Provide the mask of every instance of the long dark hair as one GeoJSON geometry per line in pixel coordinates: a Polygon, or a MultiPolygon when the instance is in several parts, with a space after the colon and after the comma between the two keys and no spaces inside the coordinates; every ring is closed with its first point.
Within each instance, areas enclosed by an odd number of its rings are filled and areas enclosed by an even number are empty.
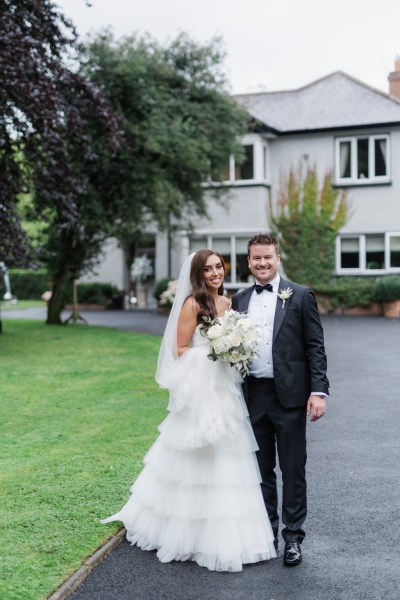
{"type": "MultiPolygon", "coordinates": [[[[198,324],[204,323],[203,317],[209,317],[213,319],[217,317],[217,312],[214,300],[205,283],[204,274],[204,270],[207,260],[210,256],[215,255],[220,259],[225,275],[225,265],[223,257],[216,251],[209,249],[198,250],[194,256],[191,264],[190,281],[192,288],[192,293],[194,300],[199,304],[200,309],[197,315],[197,320],[198,324]]],[[[218,295],[223,295],[224,291],[223,283],[218,289],[218,295]]]]}

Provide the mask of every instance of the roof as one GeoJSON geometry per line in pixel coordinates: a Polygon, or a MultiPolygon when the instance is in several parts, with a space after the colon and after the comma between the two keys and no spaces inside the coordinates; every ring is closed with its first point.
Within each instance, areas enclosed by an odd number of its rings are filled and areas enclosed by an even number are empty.
{"type": "Polygon", "coordinates": [[[366,126],[395,124],[400,124],[400,101],[382,92],[371,87],[341,71],[337,71],[318,80],[296,90],[235,95],[236,100],[256,119],[278,134],[329,129],[339,129],[366,126]]]}

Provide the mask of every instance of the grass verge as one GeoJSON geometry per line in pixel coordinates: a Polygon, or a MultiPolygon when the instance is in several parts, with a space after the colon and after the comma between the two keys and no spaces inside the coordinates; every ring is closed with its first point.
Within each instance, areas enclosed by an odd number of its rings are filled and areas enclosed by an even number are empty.
{"type": "Polygon", "coordinates": [[[155,337],[90,326],[50,327],[34,321],[7,321],[4,333],[0,337],[0,465],[0,598],[24,600],[42,600],[80,565],[86,556],[118,529],[118,525],[101,525],[98,520],[115,512],[128,498],[130,485],[141,469],[143,455],[157,435],[156,425],[165,417],[166,396],[153,380],[160,339],[155,337]]]}
{"type": "Polygon", "coordinates": [[[18,310],[35,307],[45,307],[46,305],[43,300],[18,300],[17,304],[11,304],[5,301],[1,301],[1,305],[0,307],[1,311],[9,311],[18,310]]]}

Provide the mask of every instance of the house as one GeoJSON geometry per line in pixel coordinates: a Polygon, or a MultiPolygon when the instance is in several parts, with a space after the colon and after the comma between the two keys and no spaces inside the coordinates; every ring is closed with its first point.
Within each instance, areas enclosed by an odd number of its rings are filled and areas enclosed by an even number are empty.
{"type": "MultiPolygon", "coordinates": [[[[298,166],[316,166],[320,181],[328,170],[332,171],[335,185],[346,189],[351,208],[351,217],[337,237],[335,274],[340,275],[373,275],[400,272],[400,59],[395,64],[395,71],[389,75],[390,94],[385,94],[342,72],[336,72],[296,90],[236,95],[236,100],[245,108],[258,124],[257,129],[242,139],[246,157],[244,164],[237,166],[232,156],[227,164],[225,184],[229,187],[229,201],[226,208],[215,201],[206,188],[206,193],[210,219],[197,218],[192,231],[180,231],[172,237],[162,233],[154,233],[154,247],[146,249],[154,254],[156,279],[169,275],[176,277],[184,257],[190,252],[205,247],[212,247],[223,255],[228,266],[227,289],[235,290],[248,283],[247,256],[247,240],[256,232],[269,231],[268,212],[269,197],[276,198],[282,177],[298,166]]],[[[124,288],[127,280],[120,279],[117,284],[124,288]]],[[[112,268],[114,276],[119,269],[112,268]]]]}

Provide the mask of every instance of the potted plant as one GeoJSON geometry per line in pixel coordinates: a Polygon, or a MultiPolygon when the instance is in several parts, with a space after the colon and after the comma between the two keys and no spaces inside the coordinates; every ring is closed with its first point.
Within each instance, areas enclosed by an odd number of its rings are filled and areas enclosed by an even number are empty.
{"type": "Polygon", "coordinates": [[[146,255],[142,255],[135,258],[132,265],[131,272],[131,279],[135,282],[136,286],[136,291],[138,298],[138,308],[147,308],[147,288],[144,284],[153,274],[153,268],[151,260],[146,255]]]}
{"type": "Polygon", "coordinates": [[[373,292],[373,296],[375,300],[382,302],[384,316],[390,318],[400,318],[400,275],[390,275],[381,277],[376,281],[373,292]]]}
{"type": "Polygon", "coordinates": [[[160,302],[161,296],[167,289],[170,281],[171,281],[169,277],[164,277],[157,281],[154,287],[153,293],[153,297],[156,299],[157,303],[158,310],[162,315],[165,311],[164,307],[160,302]]]}
{"type": "Polygon", "coordinates": [[[177,280],[172,280],[168,282],[167,288],[160,294],[159,301],[160,312],[164,314],[169,314],[171,308],[176,294],[177,284],[177,280]]]}

